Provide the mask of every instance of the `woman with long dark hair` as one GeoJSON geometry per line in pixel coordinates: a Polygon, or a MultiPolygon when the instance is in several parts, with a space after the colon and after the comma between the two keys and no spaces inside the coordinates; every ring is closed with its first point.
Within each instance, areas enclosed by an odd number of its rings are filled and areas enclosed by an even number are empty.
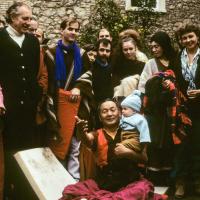
{"type": "Polygon", "coordinates": [[[174,113],[169,111],[171,111],[174,109],[175,103],[174,101],[176,97],[175,94],[175,84],[174,86],[175,79],[173,71],[175,60],[172,59],[176,57],[176,54],[172,46],[170,38],[167,33],[159,31],[155,33],[150,40],[150,46],[153,56],[146,64],[140,78],[139,85],[139,90],[144,93],[144,114],[147,119],[150,131],[151,141],[147,149],[148,157],[148,175],[150,180],[156,185],[164,184],[165,185],[169,183],[169,174],[171,171],[173,163],[173,146],[172,125],[172,121],[174,113]]]}
{"type": "Polygon", "coordinates": [[[150,42],[150,48],[152,52],[153,56],[154,57],[147,62],[141,75],[138,87],[138,89],[142,91],[141,92],[145,93],[145,85],[148,79],[152,77],[152,75],[160,71],[164,71],[168,69],[173,69],[176,55],[175,51],[171,43],[171,40],[168,34],[162,31],[158,31],[160,32],[157,32],[151,37],[150,42]]]}

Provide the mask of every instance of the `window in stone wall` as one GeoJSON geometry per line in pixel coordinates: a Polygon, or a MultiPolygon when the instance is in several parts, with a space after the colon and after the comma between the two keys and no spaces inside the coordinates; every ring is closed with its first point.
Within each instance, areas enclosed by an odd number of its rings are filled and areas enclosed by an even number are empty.
{"type": "MultiPolygon", "coordinates": [[[[127,0],[125,1],[126,5],[126,10],[138,10],[138,6],[139,7],[141,6],[141,2],[145,7],[145,4],[149,3],[150,0],[145,0],[138,2],[138,0],[127,0]]],[[[154,11],[159,12],[166,12],[166,7],[165,0],[151,0],[152,7],[154,8],[154,11]]]]}

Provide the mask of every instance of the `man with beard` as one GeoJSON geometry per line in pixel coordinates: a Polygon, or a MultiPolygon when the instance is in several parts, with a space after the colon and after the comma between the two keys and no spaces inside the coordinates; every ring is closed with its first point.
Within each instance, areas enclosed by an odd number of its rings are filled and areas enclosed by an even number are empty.
{"type": "Polygon", "coordinates": [[[107,98],[112,98],[113,94],[113,92],[111,84],[111,68],[110,64],[111,46],[111,41],[107,39],[100,39],[97,44],[97,57],[91,70],[92,74],[92,83],[94,95],[95,100],[98,105],[99,103],[107,98]]]}
{"type": "Polygon", "coordinates": [[[38,85],[37,76],[39,65],[40,52],[38,40],[32,35],[27,33],[32,15],[30,7],[24,3],[18,2],[10,6],[7,11],[7,19],[8,27],[0,31],[0,85],[1,85],[4,98],[5,109],[4,122],[3,138],[5,158],[5,194],[4,192],[5,199],[31,199],[25,194],[29,192],[24,185],[23,176],[19,170],[16,162],[14,159],[13,154],[20,150],[37,147],[40,146],[40,137],[36,131],[36,125],[35,121],[36,115],[36,108],[39,100],[40,100],[42,92],[42,88],[38,85]]]}
{"type": "Polygon", "coordinates": [[[98,40],[96,47],[97,51],[97,56],[95,60],[91,69],[84,74],[77,80],[77,84],[74,86],[84,95],[85,87],[89,88],[90,86],[91,90],[91,94],[93,94],[93,97],[96,105],[100,104],[99,103],[107,98],[112,98],[113,96],[113,90],[111,82],[111,74],[110,57],[112,48],[111,45],[111,41],[105,38],[103,39],[98,40]]]}
{"type": "MultiPolygon", "coordinates": [[[[79,78],[75,86],[80,91],[82,99],[79,109],[78,116],[88,121],[88,126],[89,130],[100,127],[100,123],[97,112],[97,107],[99,103],[108,98],[113,98],[113,90],[111,82],[111,74],[110,57],[112,48],[110,40],[104,38],[99,40],[98,41],[96,46],[97,52],[97,56],[90,70],[88,71],[79,78]]],[[[81,180],[93,177],[95,168],[94,165],[94,160],[92,153],[83,145],[81,145],[80,156],[79,155],[80,161],[80,176],[81,180]]],[[[81,138],[81,134],[79,134],[79,138],[81,138]]]]}

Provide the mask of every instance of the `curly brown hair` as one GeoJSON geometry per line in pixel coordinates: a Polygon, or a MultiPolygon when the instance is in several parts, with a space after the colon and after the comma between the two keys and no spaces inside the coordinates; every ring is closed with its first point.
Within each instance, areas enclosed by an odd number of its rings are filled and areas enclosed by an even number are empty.
{"type": "Polygon", "coordinates": [[[194,32],[198,38],[199,36],[200,38],[200,27],[197,25],[192,24],[188,23],[189,24],[186,24],[180,27],[176,32],[176,33],[179,37],[180,38],[185,34],[187,33],[194,32]]]}

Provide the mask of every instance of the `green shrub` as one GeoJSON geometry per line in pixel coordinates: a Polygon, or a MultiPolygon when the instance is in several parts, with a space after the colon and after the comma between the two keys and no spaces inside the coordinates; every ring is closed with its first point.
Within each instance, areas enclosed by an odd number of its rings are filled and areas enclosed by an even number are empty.
{"type": "Polygon", "coordinates": [[[114,0],[96,0],[96,3],[89,17],[89,22],[86,26],[81,29],[81,36],[79,42],[83,45],[90,43],[95,43],[99,29],[103,28],[107,28],[110,32],[113,38],[114,42],[118,41],[118,36],[119,32],[128,28],[133,28],[139,31],[141,38],[141,42],[145,50],[146,48],[146,40],[150,34],[150,29],[156,22],[158,15],[156,12],[154,12],[152,7],[155,5],[155,0],[137,0],[137,5],[141,7],[136,11],[128,11],[126,12],[117,5],[114,0]]]}

